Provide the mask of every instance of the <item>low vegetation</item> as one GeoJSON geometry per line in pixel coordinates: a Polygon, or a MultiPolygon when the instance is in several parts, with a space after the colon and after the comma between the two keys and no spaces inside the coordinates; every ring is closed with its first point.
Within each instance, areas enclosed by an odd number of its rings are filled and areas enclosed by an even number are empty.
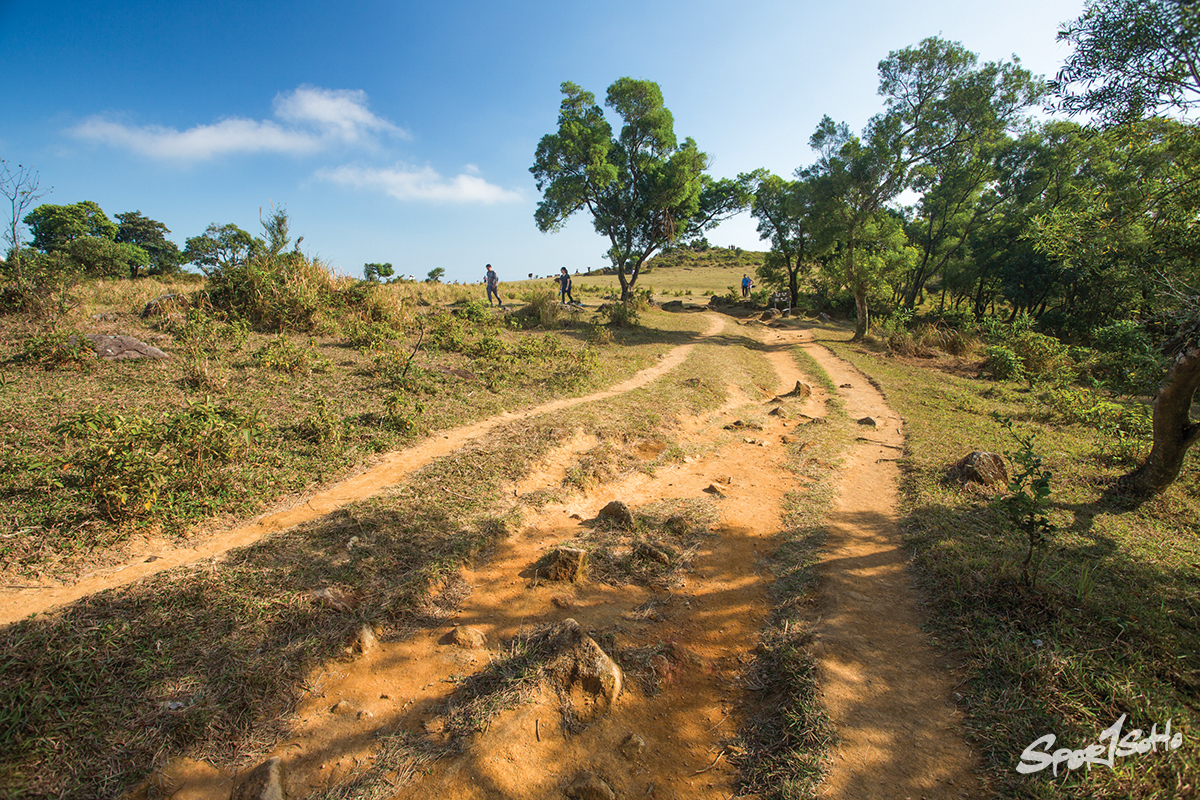
{"type": "Polygon", "coordinates": [[[1194,624],[1200,607],[1200,586],[1194,565],[1199,562],[1200,459],[1193,453],[1171,491],[1143,502],[1120,493],[1118,485],[1126,445],[1112,426],[1132,426],[1145,415],[1145,401],[1076,387],[1054,377],[1088,377],[1079,367],[1094,363],[1095,354],[1072,353],[1056,343],[1038,348],[1053,358],[1024,361],[1022,378],[998,379],[991,367],[959,366],[946,358],[915,361],[831,341],[826,343],[880,383],[891,405],[905,418],[904,535],[918,582],[929,598],[930,625],[944,645],[963,654],[969,677],[961,693],[971,733],[983,751],[990,785],[1002,796],[1030,798],[1173,797],[1185,795],[1200,767],[1200,749],[1190,735],[1200,723],[1195,704],[1200,678],[1200,637],[1194,624]],[[976,492],[948,478],[949,466],[971,450],[1020,451],[1002,425],[1007,420],[1020,442],[1035,436],[1040,463],[1016,461],[1009,473],[1032,466],[1035,481],[1045,473],[1048,496],[1028,489],[1035,529],[1041,516],[1054,533],[1039,545],[1040,568],[1036,582],[1029,579],[1030,534],[991,499],[1006,487],[976,492]],[[1019,775],[1015,769],[1025,749],[1040,737],[1053,732],[1060,747],[1084,748],[1126,713],[1125,731],[1165,727],[1185,731],[1184,747],[1162,757],[1137,755],[1105,767],[1019,775]],[[1043,371],[1036,365],[1053,363],[1066,372],[1043,371]]]}

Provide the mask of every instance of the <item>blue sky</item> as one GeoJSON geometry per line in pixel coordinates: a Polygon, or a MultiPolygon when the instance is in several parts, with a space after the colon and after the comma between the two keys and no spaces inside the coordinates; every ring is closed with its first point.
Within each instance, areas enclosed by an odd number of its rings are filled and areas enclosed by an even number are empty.
{"type": "MultiPolygon", "coordinates": [[[[887,54],[934,35],[960,42],[987,61],[1017,57],[1036,74],[1053,75],[1069,51],[1054,40],[1059,25],[1080,15],[1084,0],[864,0],[853,4],[804,0],[548,2],[256,2],[0,0],[0,53],[4,53],[6,102],[0,120],[0,158],[36,168],[53,204],[95,200],[110,216],[135,209],[166,224],[180,245],[212,223],[233,223],[258,235],[260,209],[284,205],[305,250],[343,274],[360,275],[365,262],[391,262],[400,273],[423,277],[434,267],[445,268],[447,280],[478,281],[490,261],[503,279],[602,266],[607,245],[582,215],[556,234],[538,233],[532,218],[539,196],[529,170],[540,137],[555,130],[562,81],[571,80],[602,98],[609,83],[624,75],[658,81],[680,137],[691,136],[713,159],[711,174],[727,178],[762,166],[784,176],[814,160],[807,139],[825,113],[857,130],[881,108],[875,67],[887,54]]],[[[712,243],[764,250],[747,214],[709,234],[712,243]]]]}

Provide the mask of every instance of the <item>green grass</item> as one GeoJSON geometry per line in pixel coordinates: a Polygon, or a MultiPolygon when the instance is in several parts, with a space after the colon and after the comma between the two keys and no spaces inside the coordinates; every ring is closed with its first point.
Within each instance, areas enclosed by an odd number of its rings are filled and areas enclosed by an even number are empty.
{"type": "Polygon", "coordinates": [[[1139,505],[1109,491],[1121,470],[1096,457],[1096,431],[1085,426],[1049,424],[1035,392],[1016,384],[975,379],[905,364],[845,343],[830,342],[831,348],[876,380],[905,422],[907,445],[903,467],[904,537],[920,587],[927,595],[931,629],[944,645],[963,654],[970,676],[962,695],[970,731],[983,753],[988,782],[1001,796],[1019,798],[1164,798],[1184,796],[1200,772],[1198,693],[1200,689],[1200,571],[1200,490],[1200,457],[1192,453],[1178,482],[1165,494],[1139,505]],[[947,468],[970,450],[1014,451],[991,412],[1016,419],[1020,428],[1036,434],[1038,450],[1054,474],[1050,518],[1056,524],[1036,588],[1024,587],[1018,577],[1026,541],[984,494],[965,491],[945,479],[947,468]],[[1044,734],[1055,734],[1058,747],[1083,748],[1123,714],[1129,714],[1124,730],[1167,724],[1185,733],[1184,747],[1168,755],[1140,755],[1118,760],[1115,770],[1101,767],[1052,776],[1049,770],[1022,776],[1015,769],[1025,748],[1044,734]]]}

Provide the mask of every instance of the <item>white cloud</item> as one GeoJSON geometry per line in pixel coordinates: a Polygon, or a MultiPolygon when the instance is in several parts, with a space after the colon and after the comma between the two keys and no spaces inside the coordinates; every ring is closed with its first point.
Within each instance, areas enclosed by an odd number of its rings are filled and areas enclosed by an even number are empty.
{"type": "Polygon", "coordinates": [[[448,202],[496,203],[521,200],[521,194],[489,183],[478,174],[478,169],[469,165],[464,172],[452,178],[445,178],[430,167],[416,168],[400,165],[390,168],[372,168],[344,165],[333,169],[321,169],[316,174],[318,178],[350,187],[382,190],[393,197],[403,200],[428,200],[448,202]]]}
{"type": "Polygon", "coordinates": [[[136,126],[98,116],[89,118],[70,131],[75,136],[166,160],[201,161],[228,154],[265,152],[298,155],[314,153],[339,145],[372,145],[377,133],[407,138],[406,132],[372,113],[367,106],[367,96],[362,90],[333,90],[303,85],[287,95],[277,95],[273,104],[276,121],[229,118],[181,131],[156,125],[136,126]]]}

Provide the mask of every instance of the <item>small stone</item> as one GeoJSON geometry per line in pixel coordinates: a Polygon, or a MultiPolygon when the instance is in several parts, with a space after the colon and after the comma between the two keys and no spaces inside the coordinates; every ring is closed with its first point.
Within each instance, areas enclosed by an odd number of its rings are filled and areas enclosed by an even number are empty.
{"type": "Polygon", "coordinates": [[[633,515],[627,504],[619,500],[614,500],[602,508],[598,514],[598,519],[605,521],[620,528],[632,528],[634,523],[633,515]]]}
{"type": "Polygon", "coordinates": [[[254,768],[239,785],[234,788],[230,795],[230,800],[286,800],[286,776],[283,762],[280,757],[273,757],[254,768]]]}
{"type": "Polygon", "coordinates": [[[958,461],[950,470],[950,475],[964,484],[972,482],[984,485],[1007,484],[1008,480],[1007,468],[1003,457],[997,454],[984,451],[973,451],[958,461]]]}
{"type": "Polygon", "coordinates": [[[783,397],[793,397],[806,398],[812,395],[812,387],[803,381],[797,381],[795,387],[789,392],[783,395],[783,397]]]}
{"type": "Polygon", "coordinates": [[[658,563],[670,567],[673,560],[672,555],[664,548],[648,542],[639,542],[633,546],[632,553],[634,556],[658,563]]]}
{"type": "Polygon", "coordinates": [[[563,595],[556,595],[551,598],[551,602],[555,607],[566,610],[574,608],[576,603],[570,598],[563,595]]]}
{"type": "Polygon", "coordinates": [[[852,384],[848,383],[843,384],[839,385],[839,388],[852,388],[852,384]]]}
{"type": "Polygon", "coordinates": [[[629,733],[621,743],[619,747],[620,752],[628,761],[637,761],[643,754],[647,746],[645,741],[641,736],[636,733],[629,733]]]}
{"type": "Polygon", "coordinates": [[[864,426],[870,426],[868,427],[878,428],[878,423],[873,418],[868,416],[869,417],[864,417],[857,420],[857,424],[864,426]]]}
{"type": "Polygon", "coordinates": [[[785,434],[780,437],[781,443],[786,444],[790,444],[795,441],[795,437],[785,434]]]}
{"type": "Polygon", "coordinates": [[[349,712],[351,709],[351,705],[348,701],[343,699],[334,704],[330,709],[330,712],[336,714],[341,714],[349,712]]]}
{"type": "Polygon", "coordinates": [[[787,414],[782,407],[776,407],[769,411],[768,415],[786,418],[787,414]]]}
{"type": "Polygon", "coordinates": [[[664,527],[674,535],[682,537],[690,533],[691,529],[691,524],[686,517],[679,515],[673,515],[666,520],[664,527]]]}
{"type": "Polygon", "coordinates": [[[373,628],[369,625],[364,623],[359,628],[356,633],[352,647],[353,651],[362,654],[368,653],[378,648],[379,644],[377,637],[373,628]]]}
{"type": "Polygon", "coordinates": [[[537,575],[548,580],[559,581],[577,581],[582,575],[586,566],[586,551],[575,548],[559,547],[550,554],[543,565],[538,568],[537,575]]]}
{"type": "Polygon", "coordinates": [[[707,493],[712,494],[718,497],[725,497],[725,493],[721,487],[714,483],[702,490],[707,493]]]}
{"type": "Polygon", "coordinates": [[[615,800],[616,795],[613,791],[601,778],[590,772],[580,772],[569,787],[565,790],[566,796],[575,800],[615,800]]]}
{"type": "Polygon", "coordinates": [[[447,643],[452,644],[464,649],[482,649],[486,647],[487,639],[484,633],[475,628],[467,626],[456,626],[445,637],[447,643]]]}

